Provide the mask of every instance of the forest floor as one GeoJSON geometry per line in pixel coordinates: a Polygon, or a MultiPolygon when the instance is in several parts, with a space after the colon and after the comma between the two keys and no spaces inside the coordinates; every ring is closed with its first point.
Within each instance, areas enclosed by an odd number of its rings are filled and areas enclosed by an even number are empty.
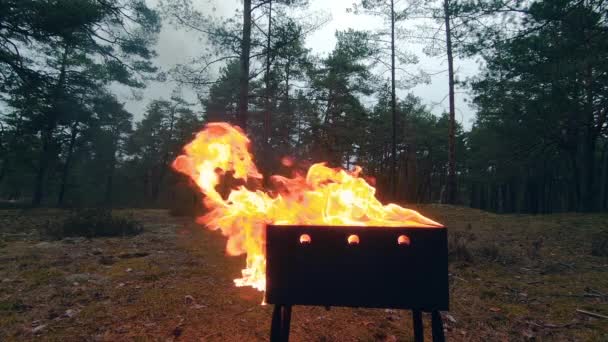
{"type": "MultiPolygon", "coordinates": [[[[171,217],[163,210],[133,210],[133,215],[144,223],[145,233],[134,237],[85,239],[71,238],[58,241],[41,240],[39,232],[50,222],[65,214],[62,210],[0,210],[0,341],[258,341],[268,340],[272,306],[261,306],[262,294],[250,288],[236,288],[231,279],[238,277],[244,264],[244,257],[226,257],[224,251],[225,238],[218,232],[208,231],[194,224],[192,219],[171,217]]],[[[495,341],[530,340],[553,341],[608,341],[608,319],[596,318],[580,313],[577,309],[608,315],[608,258],[590,255],[591,243],[596,233],[608,230],[608,215],[564,214],[539,216],[519,215],[497,215],[467,208],[431,205],[419,208],[422,212],[448,226],[452,251],[450,266],[450,311],[444,315],[448,341],[495,341]]],[[[412,337],[410,313],[404,311],[337,308],[295,307],[292,319],[292,341],[411,341],[412,337]]],[[[429,317],[425,317],[426,333],[429,334],[429,317]]]]}

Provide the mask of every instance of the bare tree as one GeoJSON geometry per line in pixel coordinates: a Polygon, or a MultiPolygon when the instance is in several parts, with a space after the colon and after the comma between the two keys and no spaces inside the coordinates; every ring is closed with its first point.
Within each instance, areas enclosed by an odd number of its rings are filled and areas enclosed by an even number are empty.
{"type": "Polygon", "coordinates": [[[243,22],[241,46],[240,59],[240,70],[239,93],[239,104],[237,116],[237,121],[240,127],[245,131],[247,127],[249,79],[251,38],[251,0],[243,0],[243,22]]]}
{"type": "Polygon", "coordinates": [[[443,9],[445,25],[446,41],[446,49],[448,65],[449,105],[449,121],[448,144],[448,166],[447,189],[447,202],[451,204],[455,204],[457,200],[456,166],[455,143],[455,107],[454,84],[454,71],[453,62],[452,39],[450,18],[450,0],[444,0],[443,9]]]}
{"type": "MultiPolygon", "coordinates": [[[[385,30],[380,30],[376,35],[377,42],[387,44],[390,51],[390,64],[380,61],[383,64],[390,68],[391,74],[391,120],[392,124],[391,135],[391,148],[389,184],[392,198],[396,199],[398,195],[397,182],[397,161],[398,157],[397,146],[398,137],[397,136],[398,119],[396,89],[396,70],[400,69],[397,65],[396,58],[398,52],[396,48],[397,36],[398,29],[396,28],[397,22],[406,20],[409,16],[417,11],[421,3],[416,0],[361,0],[360,3],[355,3],[354,8],[355,13],[361,12],[367,14],[383,17],[390,27],[390,32],[388,35],[385,30]],[[387,35],[390,41],[384,40],[387,35]]],[[[411,62],[411,57],[402,53],[400,61],[404,63],[411,62]]]]}

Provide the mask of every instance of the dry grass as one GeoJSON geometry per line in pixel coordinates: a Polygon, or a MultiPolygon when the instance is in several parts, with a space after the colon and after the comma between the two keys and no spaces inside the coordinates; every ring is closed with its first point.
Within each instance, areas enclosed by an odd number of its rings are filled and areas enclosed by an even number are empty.
{"type": "MultiPolygon", "coordinates": [[[[272,307],[259,305],[262,294],[249,288],[234,288],[231,279],[238,276],[245,260],[224,256],[224,238],[216,232],[209,232],[193,224],[190,219],[171,218],[165,211],[139,210],[132,213],[145,225],[145,232],[139,236],[122,238],[70,239],[56,242],[40,241],[38,231],[64,213],[53,210],[17,211],[0,211],[0,341],[42,340],[47,341],[168,341],[267,341],[272,307]]],[[[448,339],[454,341],[538,340],[547,341],[571,340],[592,341],[608,340],[608,321],[576,314],[576,308],[608,314],[608,258],[591,254],[593,236],[608,229],[608,215],[565,214],[544,216],[496,215],[460,207],[426,206],[421,208],[424,213],[448,225],[451,237],[463,251],[451,254],[451,315],[457,322],[446,321],[448,339]]],[[[412,338],[410,312],[362,309],[295,307],[292,323],[292,341],[408,341],[412,338]]]]}

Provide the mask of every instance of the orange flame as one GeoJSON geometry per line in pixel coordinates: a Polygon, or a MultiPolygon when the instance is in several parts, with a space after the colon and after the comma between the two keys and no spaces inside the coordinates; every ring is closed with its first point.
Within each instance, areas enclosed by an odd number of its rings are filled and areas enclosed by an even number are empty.
{"type": "Polygon", "coordinates": [[[216,189],[222,175],[232,172],[232,177],[244,181],[253,180],[259,182],[262,178],[249,151],[250,141],[240,128],[226,123],[209,123],[184,149],[184,153],[173,162],[173,168],[191,177],[205,196],[205,205],[211,211],[196,220],[212,229],[220,229],[228,239],[226,250],[229,255],[247,255],[245,268],[240,279],[235,279],[236,286],[251,286],[261,291],[265,290],[265,224],[298,225],[443,227],[442,225],[421,215],[417,212],[394,204],[383,205],[375,196],[376,189],[359,176],[361,170],[358,166],[354,171],[328,167],[322,162],[311,166],[306,175],[292,178],[273,176],[269,179],[280,191],[275,195],[260,190],[252,191],[242,185],[230,190],[225,200],[216,189]]]}

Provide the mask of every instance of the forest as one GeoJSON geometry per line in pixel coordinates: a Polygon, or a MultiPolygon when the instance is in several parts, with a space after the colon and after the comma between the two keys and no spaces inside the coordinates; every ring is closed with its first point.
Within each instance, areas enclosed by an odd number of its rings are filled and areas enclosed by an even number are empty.
{"type": "Polygon", "coordinates": [[[0,341],[286,341],[351,342],[446,341],[608,341],[608,0],[0,0],[0,341]]]}
{"type": "Polygon", "coordinates": [[[206,122],[225,121],[241,125],[253,140],[253,151],[265,174],[282,173],[281,158],[288,155],[304,165],[320,161],[346,168],[361,166],[384,200],[402,203],[451,203],[502,213],[605,212],[608,206],[608,2],[600,0],[507,1],[503,0],[363,0],[344,6],[347,12],[377,17],[384,25],[376,30],[347,30],[335,32],[336,45],[329,54],[315,54],[307,45],[307,38],[332,18],[322,14],[302,16],[309,5],[307,0],[244,0],[232,18],[197,10],[193,0],[63,0],[59,1],[3,0],[0,4],[0,193],[3,206],[112,207],[161,208],[190,205],[197,197],[184,178],[170,169],[170,164],[183,147],[206,122]],[[188,63],[163,70],[155,64],[157,39],[163,25],[188,31],[204,41],[205,52],[188,63]],[[429,71],[408,69],[426,56],[438,56],[446,61],[442,77],[448,111],[438,116],[423,100],[408,90],[430,78],[429,71]],[[119,94],[138,92],[152,82],[167,84],[164,97],[139,99],[146,104],[143,112],[129,112],[119,94]],[[476,118],[467,130],[457,119],[454,97],[468,92],[476,118]],[[481,68],[472,77],[459,77],[457,65],[462,58],[476,58],[481,68]],[[197,95],[194,101],[183,97],[180,89],[188,89],[197,95]],[[423,46],[422,57],[403,47],[423,46]]]}

